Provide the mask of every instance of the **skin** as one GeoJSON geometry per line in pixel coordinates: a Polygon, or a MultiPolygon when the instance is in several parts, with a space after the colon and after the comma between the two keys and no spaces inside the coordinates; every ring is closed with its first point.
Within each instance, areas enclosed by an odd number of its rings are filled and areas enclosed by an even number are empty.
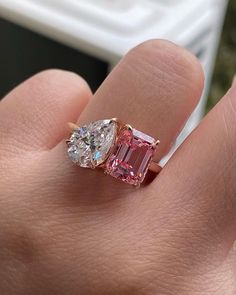
{"type": "Polygon", "coordinates": [[[236,86],[232,87],[225,96],[205,118],[178,150],[159,175],[151,184],[138,190],[103,174],[100,170],[87,170],[74,166],[67,157],[65,140],[69,135],[67,121],[85,123],[98,119],[117,117],[138,129],[160,139],[161,143],[155,160],[162,158],[168,151],[196,105],[202,92],[204,81],[202,69],[196,58],[185,50],[167,41],[153,40],[140,45],[129,52],[117,66],[93,96],[85,81],[75,74],[58,70],[50,70],[38,74],[17,87],[0,102],[0,295],[31,294],[142,295],[236,295],[236,90],[236,86]]]}

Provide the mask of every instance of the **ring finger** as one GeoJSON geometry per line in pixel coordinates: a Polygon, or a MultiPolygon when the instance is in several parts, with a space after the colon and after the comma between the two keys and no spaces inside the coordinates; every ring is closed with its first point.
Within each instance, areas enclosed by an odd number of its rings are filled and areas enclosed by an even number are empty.
{"type": "MultiPolygon", "coordinates": [[[[78,121],[79,125],[97,120],[115,117],[139,130],[159,139],[161,143],[158,149],[157,160],[163,157],[172,145],[184,124],[196,105],[201,94],[203,85],[203,76],[201,66],[195,57],[183,49],[169,42],[153,40],[146,42],[131,50],[108,77],[85,109],[78,121]]],[[[103,174],[86,169],[81,169],[72,165],[65,155],[65,145],[63,141],[54,149],[53,149],[49,157],[51,162],[57,163],[57,168],[61,170],[56,175],[57,183],[63,183],[63,188],[73,192],[77,192],[84,188],[91,196],[90,183],[96,184],[96,192],[105,185],[107,192],[109,186],[112,191],[126,186],[112,179],[108,180],[103,174]],[[59,161],[62,165],[58,165],[59,161]]],[[[51,173],[55,174],[55,168],[51,173]]]]}

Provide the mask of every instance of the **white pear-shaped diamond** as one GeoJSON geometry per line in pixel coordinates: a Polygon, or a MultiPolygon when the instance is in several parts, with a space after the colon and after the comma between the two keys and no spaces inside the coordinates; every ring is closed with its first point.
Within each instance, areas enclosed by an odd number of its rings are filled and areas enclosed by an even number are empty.
{"type": "Polygon", "coordinates": [[[68,142],[68,154],[71,160],[78,165],[82,167],[89,168],[94,168],[101,164],[105,161],[112,146],[115,141],[118,126],[116,120],[98,120],[100,121],[93,122],[87,125],[81,127],[74,130],[68,142]]]}

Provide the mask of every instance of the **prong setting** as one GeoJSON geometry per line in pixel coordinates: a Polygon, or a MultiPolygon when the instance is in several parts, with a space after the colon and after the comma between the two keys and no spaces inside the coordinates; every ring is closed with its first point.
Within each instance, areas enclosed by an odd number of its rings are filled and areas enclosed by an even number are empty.
{"type": "Polygon", "coordinates": [[[126,129],[131,132],[133,131],[133,129],[131,125],[127,124],[123,127],[126,129]]]}
{"type": "Polygon", "coordinates": [[[69,121],[68,126],[69,128],[71,132],[72,132],[77,129],[79,129],[79,126],[74,123],[70,122],[69,121]]]}
{"type": "Polygon", "coordinates": [[[73,123],[68,124],[72,132],[70,139],[66,141],[68,146],[68,153],[71,160],[79,166],[85,168],[89,168],[94,169],[104,163],[109,155],[110,150],[114,143],[116,139],[118,126],[117,120],[113,119],[106,119],[93,122],[87,125],[80,127],[73,123]]]}
{"type": "Polygon", "coordinates": [[[160,140],[157,140],[155,144],[157,147],[160,143],[160,140]]]}
{"type": "Polygon", "coordinates": [[[111,118],[113,119],[101,120],[90,123],[81,127],[73,123],[67,123],[71,131],[71,137],[66,142],[68,146],[68,155],[75,164],[81,167],[90,169],[101,168],[104,170],[104,174],[112,176],[132,185],[136,188],[139,188],[145,177],[148,170],[157,171],[157,167],[153,167],[153,158],[160,141],[134,128],[130,125],[121,123],[117,118],[111,118]]]}

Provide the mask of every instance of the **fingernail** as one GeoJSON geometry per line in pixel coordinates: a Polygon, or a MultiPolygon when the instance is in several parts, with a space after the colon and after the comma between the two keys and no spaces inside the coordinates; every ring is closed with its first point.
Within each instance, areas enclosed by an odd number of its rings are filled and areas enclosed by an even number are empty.
{"type": "Polygon", "coordinates": [[[234,75],[233,82],[232,81],[232,86],[236,86],[236,75],[234,75]]]}

